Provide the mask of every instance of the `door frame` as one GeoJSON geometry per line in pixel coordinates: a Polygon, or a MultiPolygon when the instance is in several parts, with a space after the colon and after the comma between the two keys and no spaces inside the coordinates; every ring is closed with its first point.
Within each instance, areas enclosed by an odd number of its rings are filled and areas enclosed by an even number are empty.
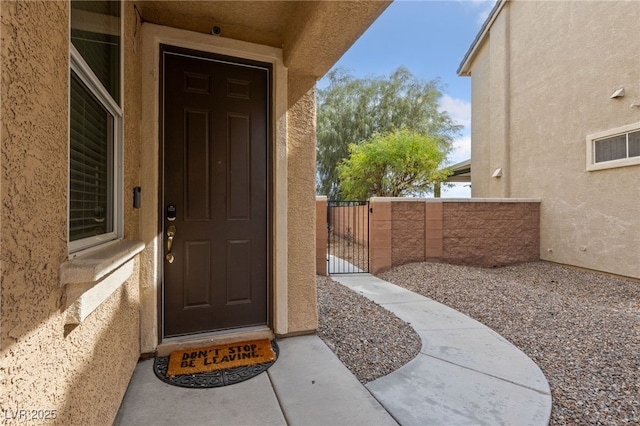
{"type": "MultiPolygon", "coordinates": [[[[271,313],[273,309],[271,285],[272,245],[272,228],[270,224],[272,220],[272,177],[271,173],[272,165],[272,133],[271,128],[272,122],[271,115],[272,81],[272,65],[268,63],[245,60],[241,58],[222,55],[163,44],[160,51],[160,61],[159,88],[160,95],[159,126],[159,205],[158,213],[159,235],[166,236],[166,210],[167,202],[165,198],[166,183],[164,179],[166,140],[164,136],[166,123],[165,106],[165,98],[164,62],[166,58],[165,54],[194,59],[203,62],[214,62],[226,64],[239,68],[246,67],[259,69],[266,72],[267,94],[267,103],[263,105],[267,126],[266,155],[264,166],[267,178],[266,193],[266,220],[265,224],[266,238],[265,256],[266,316],[265,321],[269,329],[273,329],[271,313]]],[[[264,326],[240,326],[212,331],[204,331],[188,333],[177,336],[166,337],[165,328],[167,314],[165,307],[166,277],[164,273],[166,268],[166,262],[162,261],[159,265],[161,269],[161,283],[159,295],[159,337],[161,341],[180,339],[191,337],[197,338],[203,335],[216,335],[254,327],[258,327],[263,330],[264,326]]]]}
{"type": "Polygon", "coordinates": [[[270,128],[271,138],[269,158],[270,174],[270,206],[268,227],[270,260],[269,268],[269,324],[275,334],[288,334],[287,277],[287,158],[286,153],[287,131],[287,72],[283,62],[281,49],[146,23],[142,27],[142,91],[140,173],[142,202],[139,214],[140,233],[147,246],[141,255],[140,282],[140,301],[141,353],[152,353],[163,340],[160,324],[161,318],[162,261],[164,238],[162,234],[161,176],[162,172],[160,134],[161,119],[160,100],[160,45],[164,44],[209,53],[268,63],[272,65],[271,82],[270,128]]]}

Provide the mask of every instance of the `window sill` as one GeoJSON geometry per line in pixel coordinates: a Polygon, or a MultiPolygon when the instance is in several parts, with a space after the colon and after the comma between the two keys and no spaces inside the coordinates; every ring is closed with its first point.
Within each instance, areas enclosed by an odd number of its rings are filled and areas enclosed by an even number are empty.
{"type": "Polygon", "coordinates": [[[640,165],[640,157],[632,157],[628,158],[603,162],[592,164],[587,164],[587,171],[591,171],[604,170],[631,166],[640,165]]]}
{"type": "Polygon", "coordinates": [[[134,257],[143,250],[145,246],[142,242],[122,240],[106,247],[68,261],[62,264],[60,268],[60,284],[65,287],[66,299],[64,307],[67,313],[66,318],[66,324],[79,324],[86,318],[132,275],[134,264],[134,257]]]}

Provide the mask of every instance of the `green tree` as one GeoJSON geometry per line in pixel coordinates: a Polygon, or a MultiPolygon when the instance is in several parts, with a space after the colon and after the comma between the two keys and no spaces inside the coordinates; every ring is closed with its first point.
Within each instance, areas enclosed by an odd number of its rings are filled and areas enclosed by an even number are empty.
{"type": "Polygon", "coordinates": [[[402,129],[408,129],[415,133],[435,139],[443,152],[449,152],[454,137],[459,134],[461,127],[453,123],[447,112],[438,111],[438,102],[442,95],[438,80],[427,81],[414,77],[405,67],[400,67],[388,77],[373,77],[357,79],[341,68],[331,71],[327,76],[329,83],[327,87],[318,91],[317,104],[317,194],[326,195],[333,199],[341,198],[340,184],[337,166],[349,153],[349,144],[356,144],[377,134],[383,134],[402,129]]]}
{"type": "Polygon", "coordinates": [[[441,168],[447,154],[438,139],[404,129],[382,135],[376,135],[358,144],[351,144],[349,148],[350,156],[339,163],[338,170],[342,195],[349,199],[364,200],[372,196],[400,197],[412,195],[421,195],[431,192],[435,183],[444,181],[450,174],[450,170],[441,168]]]}

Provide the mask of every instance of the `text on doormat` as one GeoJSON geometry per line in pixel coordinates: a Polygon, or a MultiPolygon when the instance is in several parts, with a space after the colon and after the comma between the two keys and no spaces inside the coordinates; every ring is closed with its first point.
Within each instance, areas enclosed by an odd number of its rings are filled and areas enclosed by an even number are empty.
{"type": "Polygon", "coordinates": [[[268,339],[214,346],[210,347],[177,351],[171,353],[167,372],[167,376],[171,376],[189,374],[194,374],[238,367],[274,361],[276,357],[270,342],[268,339]]]}

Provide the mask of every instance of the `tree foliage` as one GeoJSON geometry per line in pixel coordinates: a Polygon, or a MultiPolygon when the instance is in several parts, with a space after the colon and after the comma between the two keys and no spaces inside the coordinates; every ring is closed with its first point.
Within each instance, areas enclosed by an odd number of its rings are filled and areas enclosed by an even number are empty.
{"type": "Polygon", "coordinates": [[[443,181],[449,176],[450,170],[441,168],[447,154],[441,148],[437,139],[404,129],[383,135],[376,135],[358,144],[351,144],[349,148],[350,156],[342,161],[338,167],[342,195],[349,199],[364,200],[372,196],[399,197],[414,195],[422,195],[432,191],[434,183],[443,181]]]}
{"type": "Polygon", "coordinates": [[[442,95],[438,80],[427,81],[414,77],[405,67],[400,67],[388,77],[373,77],[358,79],[353,77],[343,69],[332,70],[328,75],[329,83],[327,87],[318,91],[317,106],[317,161],[318,193],[336,199],[341,197],[339,176],[337,166],[349,153],[349,144],[357,144],[371,137],[375,134],[384,134],[403,129],[435,139],[441,150],[446,153],[450,152],[453,139],[459,132],[461,127],[453,123],[447,112],[438,111],[438,101],[442,95]]]}

